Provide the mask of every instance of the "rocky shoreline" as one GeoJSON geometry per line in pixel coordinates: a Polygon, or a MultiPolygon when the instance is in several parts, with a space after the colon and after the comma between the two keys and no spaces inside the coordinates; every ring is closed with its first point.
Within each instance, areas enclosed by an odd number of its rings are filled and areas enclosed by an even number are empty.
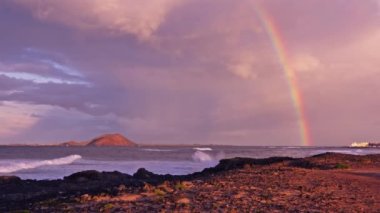
{"type": "Polygon", "coordinates": [[[0,177],[0,212],[22,210],[36,212],[120,212],[175,211],[179,212],[240,211],[268,211],[275,212],[290,211],[301,212],[306,211],[310,212],[329,211],[348,212],[355,211],[380,212],[380,196],[377,192],[380,188],[380,155],[371,155],[361,156],[332,153],[327,153],[305,158],[274,157],[263,159],[237,158],[221,160],[217,166],[195,173],[187,175],[157,175],[142,168],[132,175],[116,172],[85,171],[76,173],[59,180],[23,180],[14,176],[6,176],[0,177]]]}

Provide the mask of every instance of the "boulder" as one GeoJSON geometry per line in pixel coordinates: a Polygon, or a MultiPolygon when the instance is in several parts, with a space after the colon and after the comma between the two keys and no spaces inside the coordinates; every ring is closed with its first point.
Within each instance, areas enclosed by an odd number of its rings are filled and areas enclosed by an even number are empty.
{"type": "Polygon", "coordinates": [[[0,176],[0,185],[7,184],[17,184],[21,182],[22,181],[19,177],[15,176],[0,176]]]}

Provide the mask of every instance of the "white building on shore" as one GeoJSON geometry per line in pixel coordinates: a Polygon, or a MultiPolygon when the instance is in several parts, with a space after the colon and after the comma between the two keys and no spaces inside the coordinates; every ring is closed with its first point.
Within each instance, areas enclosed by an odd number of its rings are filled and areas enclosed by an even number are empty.
{"type": "Polygon", "coordinates": [[[350,147],[358,147],[356,148],[365,147],[380,147],[380,143],[368,142],[355,142],[351,144],[350,147]]]}
{"type": "Polygon", "coordinates": [[[368,147],[370,143],[368,142],[355,142],[351,144],[350,147],[368,147]]]}

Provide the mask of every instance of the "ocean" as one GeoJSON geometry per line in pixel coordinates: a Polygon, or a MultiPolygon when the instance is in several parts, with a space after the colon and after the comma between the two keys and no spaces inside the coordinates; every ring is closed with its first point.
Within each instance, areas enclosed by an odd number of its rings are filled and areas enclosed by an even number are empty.
{"type": "Polygon", "coordinates": [[[147,146],[134,148],[120,147],[23,147],[8,147],[4,146],[0,148],[0,176],[9,175],[13,175],[18,176],[24,179],[58,179],[76,172],[87,170],[110,171],[118,171],[129,174],[133,174],[139,168],[144,168],[158,174],[171,174],[176,175],[189,174],[216,165],[220,159],[238,157],[263,158],[275,156],[304,157],[310,156],[326,152],[334,152],[361,155],[370,154],[380,154],[380,148],[359,148],[337,147],[271,147],[223,146],[210,146],[206,147],[202,146],[147,146]]]}

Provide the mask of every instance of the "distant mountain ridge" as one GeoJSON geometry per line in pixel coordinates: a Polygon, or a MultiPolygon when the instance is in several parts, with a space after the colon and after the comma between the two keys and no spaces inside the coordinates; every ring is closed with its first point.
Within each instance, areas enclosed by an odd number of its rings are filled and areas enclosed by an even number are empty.
{"type": "Polygon", "coordinates": [[[89,141],[84,141],[80,142],[74,141],[70,141],[59,144],[59,146],[67,146],[65,147],[74,146],[82,146],[103,147],[110,147],[114,146],[131,147],[135,147],[138,145],[132,141],[121,134],[116,133],[114,134],[108,134],[102,135],[93,139],[89,141]]]}

